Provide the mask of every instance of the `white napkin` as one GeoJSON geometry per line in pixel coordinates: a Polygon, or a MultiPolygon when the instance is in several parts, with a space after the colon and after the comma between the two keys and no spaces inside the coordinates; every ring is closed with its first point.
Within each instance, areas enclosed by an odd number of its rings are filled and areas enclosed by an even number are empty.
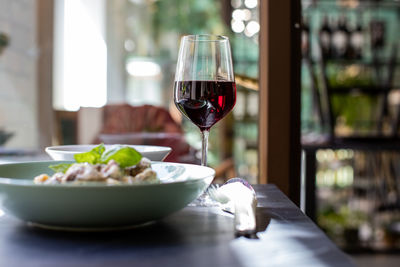
{"type": "Polygon", "coordinates": [[[240,182],[234,182],[230,183],[227,183],[217,189],[215,194],[212,197],[220,203],[223,210],[235,214],[235,228],[236,232],[245,234],[249,233],[253,233],[256,229],[256,219],[255,214],[257,203],[255,192],[240,182]]]}

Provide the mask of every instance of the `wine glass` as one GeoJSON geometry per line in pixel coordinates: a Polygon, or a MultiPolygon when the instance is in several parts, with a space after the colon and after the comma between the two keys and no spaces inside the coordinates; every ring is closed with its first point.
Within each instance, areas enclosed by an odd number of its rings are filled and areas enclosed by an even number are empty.
{"type": "Polygon", "coordinates": [[[179,52],[175,77],[174,94],[174,101],[180,112],[198,126],[202,135],[202,148],[201,165],[207,166],[207,153],[208,139],[210,128],[229,113],[234,107],[236,100],[236,87],[233,70],[230,45],[228,38],[224,36],[203,34],[204,35],[190,35],[182,37],[179,52]]]}

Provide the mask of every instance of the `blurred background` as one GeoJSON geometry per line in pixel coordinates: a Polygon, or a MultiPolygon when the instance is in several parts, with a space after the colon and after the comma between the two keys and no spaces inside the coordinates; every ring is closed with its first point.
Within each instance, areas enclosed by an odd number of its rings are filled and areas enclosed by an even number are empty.
{"type": "MultiPolygon", "coordinates": [[[[173,146],[174,152],[168,160],[183,162],[198,163],[201,143],[199,130],[177,111],[173,102],[173,84],[180,37],[186,34],[210,33],[227,35],[231,41],[237,87],[237,103],[232,113],[212,128],[209,141],[209,165],[217,170],[217,183],[239,175],[252,183],[258,183],[259,41],[259,1],[255,0],[67,0],[0,0],[0,157],[9,158],[15,155],[33,154],[47,146],[61,144],[116,143],[148,144],[173,146]]],[[[398,140],[400,117],[400,93],[399,42],[400,2],[396,0],[302,0],[302,24],[301,123],[303,154],[303,192],[312,198],[301,208],[343,249],[356,255],[372,254],[389,256],[400,250],[400,144],[398,140]]]]}
{"type": "Polygon", "coordinates": [[[42,47],[38,47],[37,38],[38,1],[18,1],[1,0],[0,21],[3,51],[0,58],[1,105],[0,126],[6,142],[6,134],[11,135],[4,146],[11,148],[35,148],[52,144],[68,144],[102,142],[135,143],[143,143],[157,145],[172,145],[183,135],[185,143],[175,150],[182,150],[179,155],[173,155],[173,160],[197,162],[201,145],[199,130],[187,120],[183,119],[173,103],[173,86],[177,56],[181,36],[187,34],[212,33],[230,36],[238,85],[237,104],[232,114],[211,130],[209,150],[209,163],[212,167],[219,168],[221,176],[227,173],[243,176],[253,183],[257,183],[257,124],[258,102],[257,84],[258,72],[258,35],[259,29],[257,0],[219,1],[212,0],[196,1],[171,0],[167,1],[133,0],[100,1],[84,0],[65,1],[57,0],[53,1],[53,32],[52,89],[46,95],[51,94],[53,118],[44,125],[45,129],[40,129],[38,121],[38,98],[42,98],[36,75],[40,68],[37,63],[42,47]],[[120,125],[126,123],[157,120],[156,110],[153,106],[168,111],[180,129],[170,131],[151,124],[127,128],[120,125]],[[147,117],[136,114],[128,106],[142,106],[147,117]],[[38,144],[39,134],[51,130],[53,134],[38,144]],[[120,139],[112,135],[121,134],[120,139]]]}

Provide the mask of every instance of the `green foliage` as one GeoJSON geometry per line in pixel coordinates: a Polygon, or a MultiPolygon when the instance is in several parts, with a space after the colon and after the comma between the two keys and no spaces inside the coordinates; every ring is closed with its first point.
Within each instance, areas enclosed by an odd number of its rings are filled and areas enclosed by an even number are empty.
{"type": "Polygon", "coordinates": [[[360,211],[352,210],[346,206],[342,206],[337,210],[332,207],[328,207],[324,210],[318,215],[318,224],[327,232],[329,236],[335,238],[339,235],[343,235],[346,229],[356,229],[360,227],[363,223],[367,221],[367,217],[366,214],[360,211]]]}
{"type": "Polygon", "coordinates": [[[345,119],[345,124],[351,127],[356,128],[359,130],[367,130],[371,129],[374,125],[376,112],[375,111],[378,103],[378,99],[374,96],[364,95],[345,95],[340,94],[336,95],[332,95],[331,99],[332,107],[333,114],[335,118],[341,117],[345,119]]]}
{"type": "Polygon", "coordinates": [[[0,33],[0,47],[6,47],[8,45],[9,41],[9,40],[8,36],[4,33],[0,33]]]}
{"type": "Polygon", "coordinates": [[[220,34],[225,33],[224,24],[221,20],[219,1],[209,0],[170,0],[166,1],[160,0],[162,1],[155,1],[154,4],[153,24],[157,33],[173,31],[183,34],[190,34],[209,33],[220,34]]]}
{"type": "Polygon", "coordinates": [[[9,37],[4,33],[0,33],[0,54],[1,54],[4,48],[8,46],[9,42],[9,37]]]}
{"type": "Polygon", "coordinates": [[[333,64],[328,65],[328,77],[330,87],[334,88],[339,87],[354,87],[354,88],[358,87],[373,86],[374,82],[372,73],[371,69],[360,66],[356,64],[349,65],[344,67],[339,65],[333,64]]]}
{"type": "MultiPolygon", "coordinates": [[[[357,131],[367,131],[372,129],[377,118],[375,118],[378,99],[376,95],[372,95],[351,92],[344,94],[339,93],[332,95],[331,100],[333,115],[335,119],[339,118],[348,126],[357,131]]],[[[371,69],[355,64],[345,66],[341,65],[331,64],[328,67],[328,79],[331,88],[337,88],[339,91],[341,87],[356,89],[375,85],[371,69]]]]}

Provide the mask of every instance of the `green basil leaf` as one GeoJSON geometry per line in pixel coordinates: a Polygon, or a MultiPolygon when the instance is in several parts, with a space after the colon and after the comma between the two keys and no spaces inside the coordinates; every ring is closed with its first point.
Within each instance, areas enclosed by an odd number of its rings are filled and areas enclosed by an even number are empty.
{"type": "Polygon", "coordinates": [[[110,161],[110,160],[114,160],[118,163],[121,168],[123,168],[135,165],[141,160],[142,156],[138,151],[133,148],[129,147],[123,147],[121,148],[115,148],[107,151],[102,155],[101,160],[102,163],[106,163],[110,161]]]}
{"type": "Polygon", "coordinates": [[[61,164],[51,165],[48,167],[53,170],[55,172],[60,172],[65,173],[72,164],[66,163],[59,163],[61,164]]]}
{"type": "Polygon", "coordinates": [[[74,159],[75,159],[77,163],[81,163],[86,162],[92,164],[94,164],[101,163],[101,159],[102,155],[105,150],[104,144],[100,144],[100,145],[87,152],[76,154],[74,155],[74,159]]]}

